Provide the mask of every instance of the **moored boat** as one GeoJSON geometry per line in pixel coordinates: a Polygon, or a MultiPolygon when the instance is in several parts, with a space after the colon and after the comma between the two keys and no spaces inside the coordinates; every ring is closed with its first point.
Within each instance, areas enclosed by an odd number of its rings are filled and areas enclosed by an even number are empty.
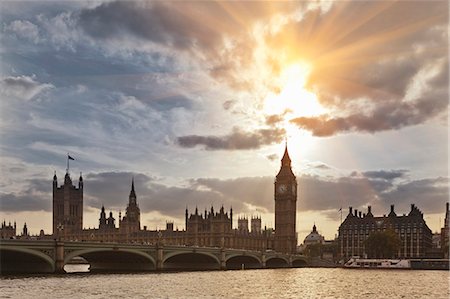
{"type": "Polygon", "coordinates": [[[411,269],[411,264],[410,260],[402,259],[367,259],[355,257],[351,257],[344,265],[344,268],[355,268],[378,269],[411,269]]]}

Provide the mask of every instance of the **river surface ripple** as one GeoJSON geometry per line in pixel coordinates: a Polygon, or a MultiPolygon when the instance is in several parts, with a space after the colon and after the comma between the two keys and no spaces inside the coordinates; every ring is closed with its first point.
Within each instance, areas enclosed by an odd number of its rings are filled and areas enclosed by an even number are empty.
{"type": "Polygon", "coordinates": [[[449,283],[449,271],[373,270],[336,269],[314,268],[298,268],[296,269],[277,269],[162,273],[118,274],[78,274],[27,276],[5,276],[0,279],[0,298],[135,298],[409,298],[441,298],[446,299],[450,298],[449,283]]]}

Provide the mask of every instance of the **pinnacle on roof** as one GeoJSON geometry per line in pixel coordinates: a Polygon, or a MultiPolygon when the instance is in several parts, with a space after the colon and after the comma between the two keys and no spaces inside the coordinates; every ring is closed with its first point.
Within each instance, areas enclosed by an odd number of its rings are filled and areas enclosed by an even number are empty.
{"type": "Polygon", "coordinates": [[[286,162],[290,163],[291,161],[290,157],[289,156],[287,145],[287,139],[285,145],[285,150],[283,155],[282,160],[281,159],[283,165],[287,163],[283,163],[286,162]]]}
{"type": "Polygon", "coordinates": [[[132,197],[136,198],[135,190],[134,185],[134,175],[132,178],[132,185],[130,193],[130,197],[132,197]]]}

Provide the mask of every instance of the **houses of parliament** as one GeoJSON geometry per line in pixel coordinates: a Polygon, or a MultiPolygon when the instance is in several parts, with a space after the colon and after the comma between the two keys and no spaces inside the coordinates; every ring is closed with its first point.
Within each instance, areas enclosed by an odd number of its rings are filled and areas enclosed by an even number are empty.
{"type": "Polygon", "coordinates": [[[147,230],[146,225],[141,228],[140,217],[140,211],[137,194],[133,179],[124,217],[120,213],[117,221],[110,212],[108,218],[103,207],[101,209],[98,228],[90,229],[83,229],[83,177],[79,177],[78,187],[74,186],[68,171],[65,175],[63,184],[59,186],[56,173],[53,178],[53,237],[61,238],[66,240],[135,243],[198,246],[219,247],[253,250],[272,250],[285,253],[295,253],[297,244],[296,222],[297,180],[291,168],[291,161],[286,145],[279,172],[276,176],[274,186],[275,216],[275,228],[261,228],[261,218],[257,217],[248,218],[238,218],[238,228],[233,228],[233,210],[225,211],[223,206],[216,212],[213,207],[208,211],[201,212],[196,208],[194,212],[185,211],[185,230],[174,230],[173,223],[167,222],[164,230],[147,230]]]}

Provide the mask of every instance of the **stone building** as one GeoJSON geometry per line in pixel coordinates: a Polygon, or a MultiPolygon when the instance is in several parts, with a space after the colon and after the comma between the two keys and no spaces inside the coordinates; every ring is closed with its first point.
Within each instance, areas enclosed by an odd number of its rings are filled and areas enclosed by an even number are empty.
{"type": "Polygon", "coordinates": [[[73,185],[69,174],[67,170],[64,180],[64,184],[59,187],[58,186],[56,171],[53,178],[53,234],[58,235],[62,233],[66,235],[70,235],[81,231],[83,227],[83,179],[80,173],[78,188],[73,185]]]}
{"type": "Polygon", "coordinates": [[[306,246],[314,244],[323,244],[324,242],[324,237],[318,232],[315,224],[314,223],[311,233],[306,236],[303,243],[306,246]]]}
{"type": "Polygon", "coordinates": [[[449,233],[450,223],[449,225],[450,217],[450,211],[449,204],[447,201],[446,206],[446,211],[444,223],[444,227],[441,228],[441,241],[440,243],[444,258],[449,258],[449,233]]]}
{"type": "Polygon", "coordinates": [[[14,222],[14,226],[13,224],[12,226],[10,221],[7,225],[5,219],[1,225],[0,231],[0,235],[1,239],[7,239],[14,238],[16,235],[16,222],[14,222]]]}
{"type": "Polygon", "coordinates": [[[381,217],[373,217],[370,205],[366,214],[356,211],[352,212],[352,207],[349,207],[349,213],[339,228],[339,241],[341,257],[346,260],[352,256],[359,256],[364,257],[367,253],[365,246],[365,242],[371,233],[384,231],[389,229],[396,232],[402,242],[395,257],[404,258],[417,258],[426,257],[432,246],[432,234],[423,217],[423,213],[412,203],[411,209],[408,215],[404,214],[399,217],[394,210],[394,205],[391,205],[390,213],[381,217]]]}
{"type": "Polygon", "coordinates": [[[286,147],[281,163],[281,169],[276,177],[275,186],[275,216],[276,230],[266,228],[262,229],[260,217],[251,217],[251,232],[249,228],[248,218],[244,217],[238,219],[238,228],[233,228],[233,210],[225,211],[223,206],[216,213],[213,208],[200,214],[197,208],[190,214],[187,207],[185,213],[185,230],[174,230],[173,222],[167,222],[165,230],[148,230],[145,226],[141,230],[140,221],[140,212],[133,179],[124,218],[119,213],[118,228],[111,211],[108,219],[103,205],[100,213],[98,229],[81,229],[82,218],[79,212],[82,211],[83,187],[82,177],[80,176],[79,189],[73,186],[68,173],[66,173],[64,185],[58,188],[55,174],[54,179],[54,211],[53,221],[54,225],[54,236],[63,237],[67,240],[135,243],[219,247],[255,250],[274,249],[281,252],[291,253],[295,252],[297,240],[295,228],[296,214],[297,184],[295,176],[291,169],[291,161],[286,147]]]}
{"type": "Polygon", "coordinates": [[[281,252],[292,253],[296,252],[297,243],[296,222],[297,183],[296,178],[291,169],[291,160],[289,156],[286,143],[285,151],[281,163],[281,168],[275,179],[275,188],[274,192],[275,202],[275,251],[281,252]]]}

